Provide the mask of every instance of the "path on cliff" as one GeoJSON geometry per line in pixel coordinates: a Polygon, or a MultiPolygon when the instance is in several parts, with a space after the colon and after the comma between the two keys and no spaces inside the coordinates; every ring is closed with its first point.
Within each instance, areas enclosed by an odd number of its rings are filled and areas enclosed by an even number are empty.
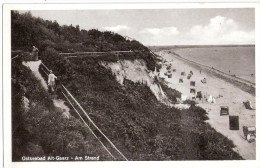
{"type": "MultiPolygon", "coordinates": [[[[30,69],[38,80],[40,81],[43,87],[46,91],[48,90],[48,86],[46,82],[42,76],[39,71],[39,67],[42,62],[40,61],[42,60],[37,60],[39,61],[29,61],[25,62],[24,60],[23,65],[29,68],[30,68],[30,69]]],[[[55,106],[56,107],[61,109],[63,113],[63,115],[67,118],[71,117],[70,116],[69,109],[69,107],[65,105],[65,103],[62,99],[58,99],[54,98],[55,99],[52,99],[55,106]]]]}

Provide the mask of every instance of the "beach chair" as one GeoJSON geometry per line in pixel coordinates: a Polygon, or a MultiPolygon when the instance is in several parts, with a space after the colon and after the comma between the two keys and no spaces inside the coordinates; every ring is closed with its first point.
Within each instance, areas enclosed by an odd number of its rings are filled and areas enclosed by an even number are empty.
{"type": "Polygon", "coordinates": [[[204,79],[200,81],[204,84],[206,83],[206,78],[205,77],[204,79]]]}
{"type": "Polygon", "coordinates": [[[184,76],[186,75],[185,72],[181,72],[181,75],[184,76]]]}
{"type": "Polygon", "coordinates": [[[179,83],[183,83],[183,79],[179,79],[179,83]]]}
{"type": "Polygon", "coordinates": [[[187,79],[190,79],[192,75],[190,74],[188,74],[187,79]]]}
{"type": "Polygon", "coordinates": [[[190,88],[190,93],[194,93],[195,95],[196,91],[194,88],[193,88],[190,88]]]}
{"type": "Polygon", "coordinates": [[[229,124],[230,130],[239,130],[239,116],[229,116],[229,124]]]}
{"type": "Polygon", "coordinates": [[[243,126],[243,130],[244,138],[250,143],[254,141],[255,141],[256,135],[256,128],[253,126],[243,126]]]}
{"type": "Polygon", "coordinates": [[[227,115],[229,115],[229,107],[227,106],[220,106],[221,110],[220,108],[220,116],[227,115]]]}
{"type": "Polygon", "coordinates": [[[243,102],[244,105],[246,109],[248,109],[252,110],[253,108],[250,101],[245,101],[247,102],[243,102]]]}
{"type": "Polygon", "coordinates": [[[195,86],[195,81],[190,81],[190,86],[195,86]]]}
{"type": "Polygon", "coordinates": [[[172,74],[168,74],[168,78],[172,78],[172,74]]]}
{"type": "Polygon", "coordinates": [[[200,91],[198,91],[196,97],[197,98],[200,100],[202,99],[202,92],[200,91]]]}

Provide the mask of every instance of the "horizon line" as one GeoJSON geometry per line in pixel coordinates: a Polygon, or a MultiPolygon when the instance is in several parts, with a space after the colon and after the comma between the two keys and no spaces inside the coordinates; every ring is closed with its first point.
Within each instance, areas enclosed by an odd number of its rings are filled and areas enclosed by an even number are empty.
{"type": "Polygon", "coordinates": [[[176,45],[147,45],[145,46],[151,47],[156,46],[160,47],[167,46],[255,46],[255,44],[176,44],[178,45],[174,44],[176,45]]]}

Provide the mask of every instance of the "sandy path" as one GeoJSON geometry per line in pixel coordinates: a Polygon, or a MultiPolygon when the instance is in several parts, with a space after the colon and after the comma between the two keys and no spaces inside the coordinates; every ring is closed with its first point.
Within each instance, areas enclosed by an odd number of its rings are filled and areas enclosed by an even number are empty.
{"type": "Polygon", "coordinates": [[[172,72],[173,75],[170,79],[163,74],[167,71],[164,63],[159,76],[164,77],[166,81],[169,82],[169,86],[179,91],[183,94],[191,98],[194,94],[190,94],[190,88],[194,88],[198,91],[202,91],[202,94],[209,94],[216,98],[216,104],[212,103],[204,102],[200,101],[198,105],[205,109],[208,113],[209,119],[207,122],[219,132],[228,138],[233,141],[236,146],[234,150],[238,152],[244,159],[256,159],[256,149],[255,142],[249,144],[243,137],[242,126],[255,126],[255,110],[246,110],[243,104],[243,101],[250,100],[252,103],[253,107],[255,107],[255,97],[252,95],[244,91],[221,79],[217,78],[213,76],[209,76],[208,73],[202,71],[201,75],[199,70],[192,67],[186,62],[174,57],[171,54],[159,52],[160,56],[161,56],[168,61],[166,62],[172,64],[172,68],[176,68],[176,72],[172,72]],[[229,106],[229,114],[239,116],[239,131],[235,131],[229,130],[229,116],[220,116],[220,105],[229,106]],[[187,78],[187,74],[192,70],[194,74],[189,81],[187,78]],[[207,85],[200,82],[204,77],[207,79],[207,85]],[[190,86],[190,81],[195,81],[196,84],[195,87],[190,86]],[[179,83],[179,78],[183,78],[184,83],[179,83]],[[186,76],[181,76],[181,72],[186,72],[186,76]]]}
{"type": "Polygon", "coordinates": [[[22,62],[23,65],[31,69],[31,70],[37,79],[40,80],[41,83],[45,90],[48,90],[48,87],[44,79],[39,72],[39,67],[41,63],[40,59],[39,61],[32,61],[22,62]]]}
{"type": "MultiPolygon", "coordinates": [[[[39,71],[39,67],[41,63],[41,60],[37,61],[31,61],[23,62],[23,65],[30,68],[33,73],[38,80],[40,80],[41,83],[43,87],[47,92],[48,88],[48,87],[46,82],[42,76],[39,71]]],[[[61,109],[63,113],[61,113],[65,116],[64,117],[68,118],[70,117],[69,108],[67,107],[62,99],[55,99],[54,97],[53,102],[55,106],[56,107],[61,109]]]]}

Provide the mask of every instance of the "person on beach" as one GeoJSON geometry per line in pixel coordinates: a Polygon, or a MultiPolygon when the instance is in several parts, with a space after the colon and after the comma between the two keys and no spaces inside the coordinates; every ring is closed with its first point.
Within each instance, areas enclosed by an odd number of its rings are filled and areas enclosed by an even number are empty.
{"type": "Polygon", "coordinates": [[[51,93],[53,93],[54,92],[55,80],[56,79],[58,78],[53,74],[52,70],[50,70],[50,74],[48,76],[48,85],[50,88],[51,93]]]}

